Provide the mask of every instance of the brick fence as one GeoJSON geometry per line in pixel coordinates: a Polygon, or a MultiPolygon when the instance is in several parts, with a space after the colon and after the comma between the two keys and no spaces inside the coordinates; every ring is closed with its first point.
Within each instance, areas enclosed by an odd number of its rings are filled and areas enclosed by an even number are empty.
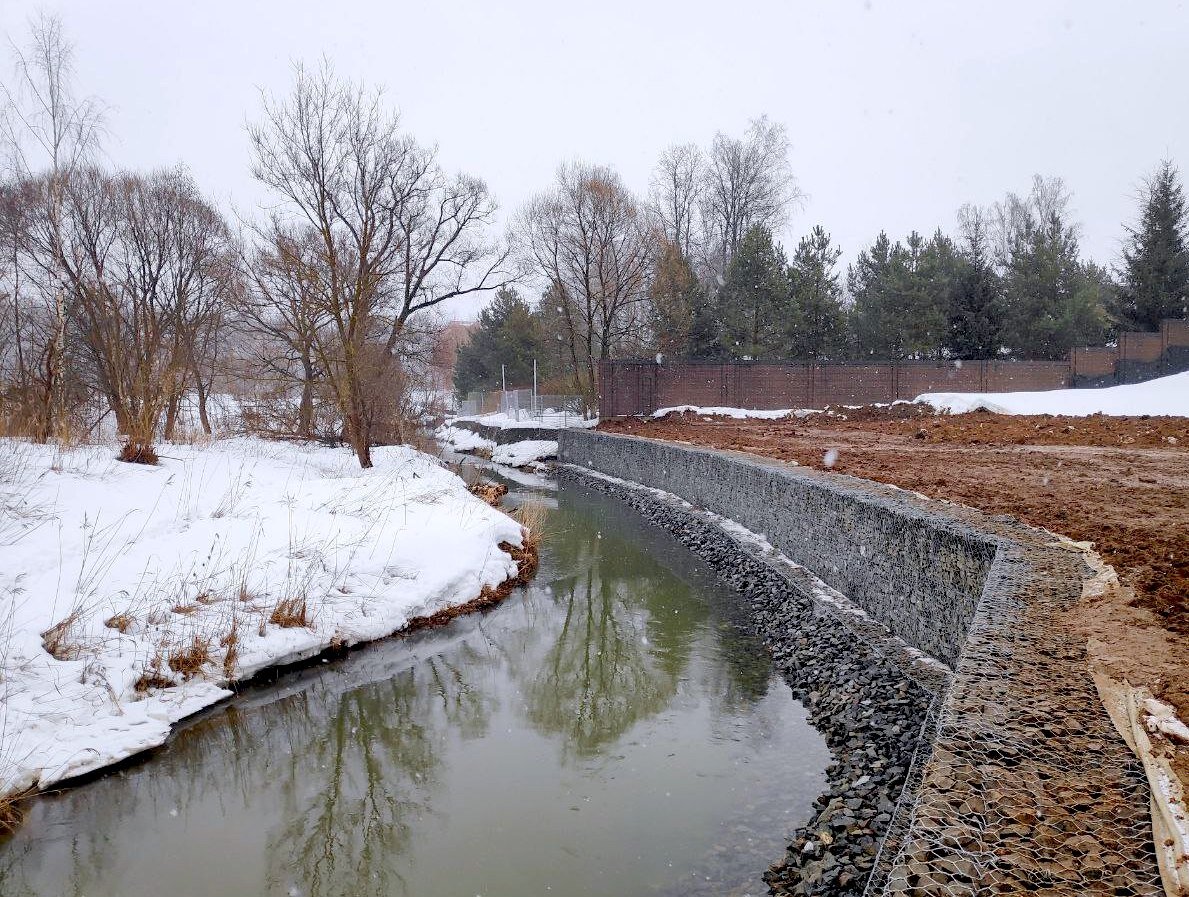
{"type": "Polygon", "coordinates": [[[914,398],[924,392],[970,392],[1039,391],[1077,386],[1103,386],[1136,382],[1189,369],[1189,320],[1164,320],[1158,333],[1121,333],[1115,346],[1071,349],[1067,359],[1056,361],[995,361],[937,362],[905,361],[877,363],[741,362],[720,363],[687,361],[608,361],[600,364],[600,417],[651,414],[660,408],[682,405],[743,407],[758,409],[812,408],[832,404],[864,404],[914,398]]]}

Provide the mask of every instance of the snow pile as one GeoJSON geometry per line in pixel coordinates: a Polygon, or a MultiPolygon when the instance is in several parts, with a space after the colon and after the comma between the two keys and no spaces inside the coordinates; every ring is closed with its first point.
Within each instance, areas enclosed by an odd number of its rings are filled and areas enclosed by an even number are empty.
{"type": "Polygon", "coordinates": [[[979,393],[929,393],[918,396],[915,402],[928,404],[940,410],[952,413],[962,413],[981,409],[995,413],[1020,415],[1047,414],[1071,416],[1085,416],[1098,413],[1110,416],[1189,416],[1189,371],[1141,383],[1094,389],[1067,389],[1037,392],[979,393]]]}
{"type": "Polygon", "coordinates": [[[461,452],[469,452],[477,450],[491,451],[495,449],[496,443],[464,428],[444,425],[435,430],[435,438],[454,450],[461,452]]]}
{"type": "Polygon", "coordinates": [[[522,467],[539,460],[556,457],[558,450],[558,442],[550,440],[527,440],[498,446],[493,451],[491,457],[492,462],[513,467],[522,467]]]}
{"type": "Polygon", "coordinates": [[[483,415],[463,416],[451,418],[448,423],[465,420],[500,429],[533,429],[590,428],[598,425],[598,418],[584,419],[576,413],[546,409],[540,417],[527,417],[517,420],[515,416],[503,413],[495,413],[483,415]]]}
{"type": "Polygon", "coordinates": [[[794,416],[800,418],[819,412],[811,409],[792,409],[766,410],[716,406],[704,406],[683,405],[658,409],[652,414],[652,418],[661,418],[673,413],[693,413],[697,415],[727,417],[735,419],[745,419],[749,418],[774,420],[794,416]]]}
{"type": "Polygon", "coordinates": [[[498,543],[521,544],[520,525],[468,493],[464,482],[428,456],[404,447],[375,448],[373,470],[361,471],[352,455],[340,450],[238,439],[202,447],[163,445],[160,467],[117,463],[109,446],[65,449],[0,439],[0,790],[1,794],[89,772],[164,742],[172,723],[229,695],[224,685],[272,665],[305,659],[332,645],[348,645],[389,635],[416,617],[468,600],[515,574],[516,564],[498,543]]]}

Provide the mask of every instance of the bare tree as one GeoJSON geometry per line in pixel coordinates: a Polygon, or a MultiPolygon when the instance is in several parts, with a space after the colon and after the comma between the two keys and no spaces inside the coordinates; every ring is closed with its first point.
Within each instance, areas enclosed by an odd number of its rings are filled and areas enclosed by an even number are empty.
{"type": "Polygon", "coordinates": [[[372,466],[370,453],[386,407],[384,388],[394,382],[402,334],[410,317],[451,298],[495,288],[511,279],[505,268],[506,253],[483,239],[496,210],[483,181],[463,175],[447,177],[436,163],[436,151],[422,147],[400,131],[397,117],[383,109],[381,92],[338,80],[327,63],[316,73],[297,66],[293,92],[282,102],[265,97],[262,121],[248,128],[254,155],[253,175],[282,198],[288,218],[311,228],[317,235],[317,260],[304,274],[315,281],[310,294],[322,302],[328,324],[314,344],[343,418],[346,434],[363,468],[372,466]]]}
{"type": "Polygon", "coordinates": [[[527,267],[545,282],[551,302],[557,300],[576,389],[593,402],[597,387],[597,365],[627,347],[645,341],[648,282],[658,237],[634,198],[611,168],[573,163],[560,167],[554,188],[534,198],[520,213],[513,228],[527,267]]]}
{"type": "Polygon", "coordinates": [[[650,206],[667,241],[678,249],[687,260],[695,258],[695,241],[700,237],[699,207],[703,185],[705,161],[697,144],[670,145],[662,154],[653,173],[650,189],[650,206]]]}
{"type": "Polygon", "coordinates": [[[753,121],[744,138],[732,138],[720,132],[715,136],[704,171],[700,197],[706,240],[706,256],[704,260],[714,273],[722,274],[749,228],[759,225],[775,232],[785,224],[790,210],[802,198],[788,162],[789,144],[785,126],[771,122],[764,116],[753,121]]]}
{"type": "MultiPolygon", "coordinates": [[[[0,143],[5,144],[7,161],[17,180],[26,181],[46,171],[42,204],[25,207],[27,213],[48,217],[44,232],[52,237],[47,247],[51,257],[62,257],[61,220],[67,185],[78,167],[85,164],[98,148],[103,126],[103,108],[95,98],[77,99],[72,91],[73,47],[65,37],[59,18],[43,14],[31,23],[27,47],[11,46],[15,64],[15,88],[0,85],[0,143]]],[[[37,435],[47,440],[55,430],[55,418],[65,407],[65,380],[66,334],[70,311],[64,286],[60,279],[60,266],[40,266],[50,277],[29,298],[16,292],[13,302],[50,301],[50,315],[35,309],[25,320],[32,323],[48,319],[49,327],[41,327],[32,352],[39,357],[38,365],[22,365],[25,375],[37,370],[41,384],[37,435]]],[[[27,339],[35,338],[32,331],[20,335],[27,339]]]]}
{"type": "Polygon", "coordinates": [[[257,245],[243,263],[249,283],[236,304],[236,324],[252,343],[250,351],[269,388],[265,403],[252,411],[258,426],[274,435],[327,438],[334,434],[316,424],[318,391],[325,378],[316,346],[319,335],[330,323],[328,304],[317,291],[324,279],[313,275],[320,257],[320,235],[310,226],[289,228],[275,219],[268,229],[257,232],[257,245]],[[287,398],[297,391],[296,410],[289,414],[287,398]]]}

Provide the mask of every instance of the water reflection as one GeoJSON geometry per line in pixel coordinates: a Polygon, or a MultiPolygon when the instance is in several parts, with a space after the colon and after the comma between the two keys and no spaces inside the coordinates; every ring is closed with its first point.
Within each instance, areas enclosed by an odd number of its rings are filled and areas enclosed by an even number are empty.
{"type": "Polygon", "coordinates": [[[760,887],[758,873],[780,850],[782,836],[803,818],[822,781],[825,747],[758,650],[728,619],[732,602],[682,549],[606,498],[563,489],[536,585],[487,616],[460,620],[447,630],[380,645],[240,697],[230,707],[186,728],[152,761],[35,804],[28,823],[0,849],[0,893],[6,895],[290,895],[574,894],[695,893],[701,888],[760,887]]]}

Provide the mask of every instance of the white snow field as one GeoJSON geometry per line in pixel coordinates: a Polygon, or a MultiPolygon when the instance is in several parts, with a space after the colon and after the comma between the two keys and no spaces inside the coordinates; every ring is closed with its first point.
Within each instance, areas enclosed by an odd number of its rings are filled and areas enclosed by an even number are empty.
{"type": "Polygon", "coordinates": [[[558,442],[553,440],[526,440],[498,446],[492,451],[491,458],[492,462],[513,467],[523,467],[533,462],[556,457],[558,450],[558,442]]]}
{"type": "Polygon", "coordinates": [[[591,428],[598,425],[598,418],[583,419],[572,412],[546,410],[541,417],[518,420],[513,416],[503,413],[495,413],[483,415],[461,416],[449,418],[447,424],[461,420],[470,421],[501,429],[547,429],[576,428],[591,428]]]}
{"type": "Polygon", "coordinates": [[[983,409],[994,413],[1020,415],[1043,414],[1074,416],[1086,416],[1098,413],[1110,416],[1189,416],[1189,371],[1141,383],[1094,389],[1067,389],[1037,392],[977,393],[927,393],[919,396],[914,400],[953,414],[983,409]]]}
{"type": "Polygon", "coordinates": [[[463,452],[471,452],[479,450],[493,451],[496,446],[495,442],[465,428],[446,425],[442,425],[433,433],[436,438],[456,451],[463,452]]]}
{"type": "Polygon", "coordinates": [[[739,407],[682,405],[658,409],[650,415],[654,418],[661,418],[671,413],[690,413],[710,417],[726,417],[734,419],[757,419],[776,420],[791,416],[802,418],[823,412],[817,409],[782,409],[776,410],[737,408],[739,407]]]}
{"type": "Polygon", "coordinates": [[[0,438],[0,795],[38,787],[101,768],[164,742],[172,723],[230,695],[224,686],[270,666],[306,659],[331,646],[366,642],[399,631],[412,618],[465,602],[516,574],[516,564],[498,543],[522,544],[520,525],[467,492],[464,482],[431,457],[401,446],[374,449],[374,469],[363,471],[348,451],[243,439],[222,440],[205,447],[165,445],[157,468],[117,462],[112,447],[59,448],[0,438]]]}

